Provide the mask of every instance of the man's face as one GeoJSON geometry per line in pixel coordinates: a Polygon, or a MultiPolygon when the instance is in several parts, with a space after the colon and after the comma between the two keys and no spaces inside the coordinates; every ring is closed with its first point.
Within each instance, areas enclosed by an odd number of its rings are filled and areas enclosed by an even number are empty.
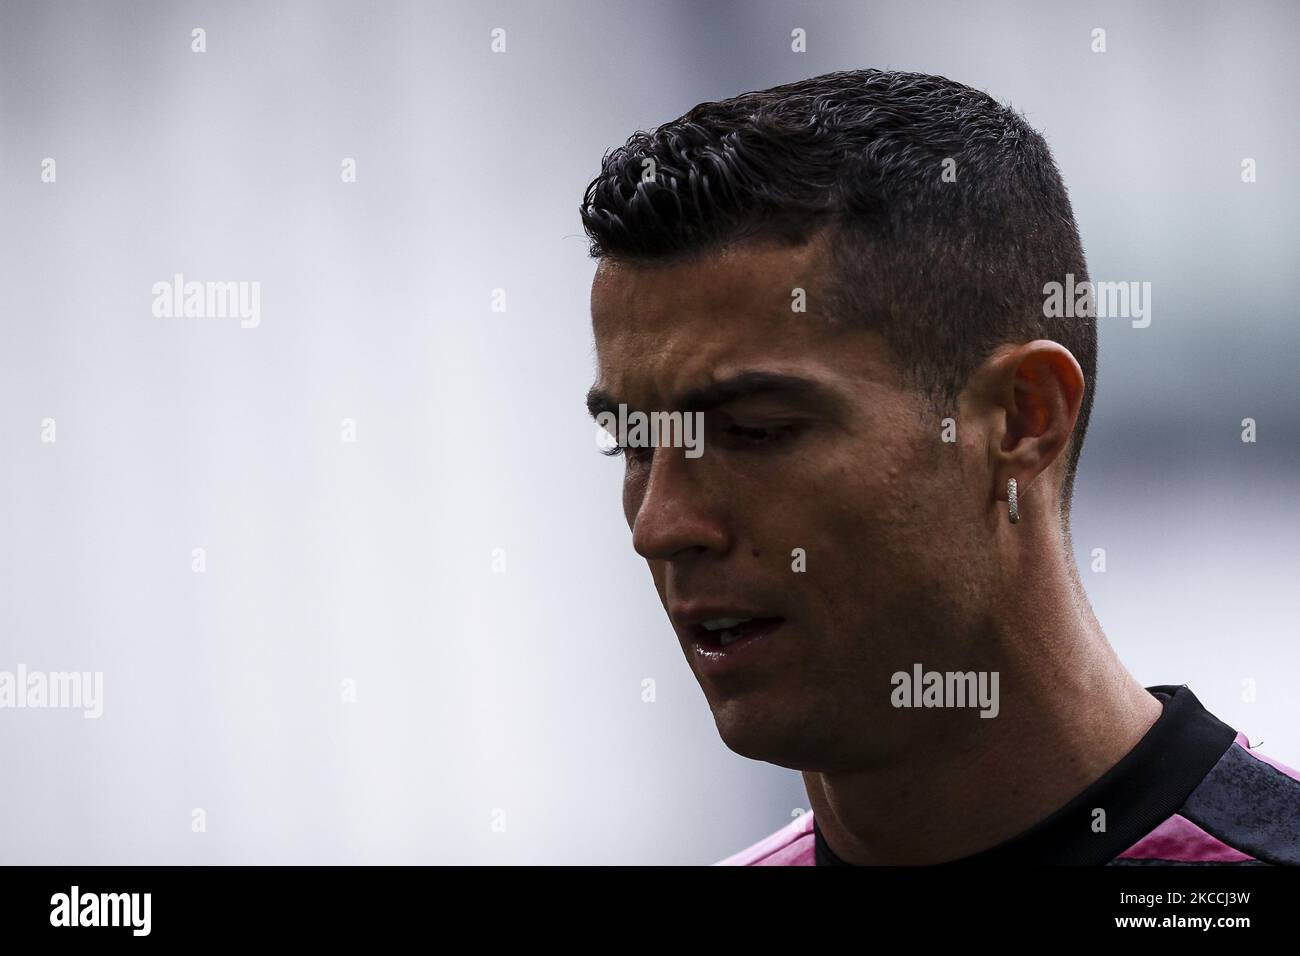
{"type": "Polygon", "coordinates": [[[601,261],[594,279],[591,304],[598,363],[595,392],[606,402],[642,411],[704,409],[704,452],[692,459],[680,447],[627,448],[622,503],[636,550],[647,560],[660,598],[727,745],[739,754],[802,770],[831,770],[881,758],[923,730],[914,715],[904,722],[890,705],[891,675],[918,662],[933,670],[970,662],[950,646],[979,625],[968,612],[979,606],[980,574],[964,561],[987,501],[984,487],[964,487],[959,474],[978,459],[977,447],[941,441],[941,425],[902,377],[888,349],[876,333],[832,328],[819,305],[822,247],[815,242],[796,249],[751,245],[682,264],[639,266],[601,261]],[[752,623],[714,631],[703,626],[748,617],[752,623]],[[807,312],[793,311],[795,289],[807,290],[807,312]]]}

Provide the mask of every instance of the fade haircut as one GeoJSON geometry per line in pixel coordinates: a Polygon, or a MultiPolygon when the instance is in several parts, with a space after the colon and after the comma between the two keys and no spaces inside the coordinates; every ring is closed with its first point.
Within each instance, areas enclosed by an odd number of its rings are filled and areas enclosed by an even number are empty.
{"type": "Polygon", "coordinates": [[[1069,448],[1061,493],[1061,513],[1068,521],[1073,485],[1095,391],[1098,334],[1094,317],[1045,318],[1045,283],[1088,280],[1085,258],[1066,190],[1045,141],[1019,114],[984,93],[939,76],[876,70],[841,71],[701,105],[652,131],[636,131],[625,144],[606,153],[579,209],[592,256],[647,266],[707,255],[748,239],[800,245],[825,228],[831,247],[825,312],[833,323],[879,332],[909,377],[941,413],[951,413],[970,374],[997,346],[1047,338],[1066,346],[1080,364],[1087,384],[1069,448]]]}

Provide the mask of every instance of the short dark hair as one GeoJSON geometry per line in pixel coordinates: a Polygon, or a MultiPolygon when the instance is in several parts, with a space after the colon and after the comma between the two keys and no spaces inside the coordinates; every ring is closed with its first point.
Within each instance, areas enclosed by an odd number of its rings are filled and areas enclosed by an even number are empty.
{"type": "Polygon", "coordinates": [[[861,69],[842,71],[700,105],[652,131],[635,132],[624,145],[606,153],[579,209],[593,257],[643,264],[684,260],[748,239],[800,244],[826,226],[833,237],[827,312],[837,323],[879,331],[913,381],[938,407],[951,409],[974,368],[1001,344],[1048,338],[1065,346],[1077,359],[1088,383],[1069,449],[1062,491],[1062,512],[1066,519],[1095,389],[1098,334],[1094,317],[1046,318],[1044,284],[1073,275],[1076,285],[1089,277],[1068,195],[1045,141],[1018,113],[988,95],[940,76],[861,69]]]}

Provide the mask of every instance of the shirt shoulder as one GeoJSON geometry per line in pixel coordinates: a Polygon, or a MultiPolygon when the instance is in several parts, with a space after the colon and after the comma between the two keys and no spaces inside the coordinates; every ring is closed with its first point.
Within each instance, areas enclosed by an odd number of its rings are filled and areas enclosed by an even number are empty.
{"type": "Polygon", "coordinates": [[[1245,734],[1241,733],[1178,810],[1112,862],[1119,865],[1150,864],[1194,865],[1232,864],[1247,865],[1300,865],[1300,772],[1254,749],[1245,734]]]}
{"type": "Polygon", "coordinates": [[[784,827],[749,847],[714,864],[718,866],[806,866],[815,865],[815,846],[813,826],[813,812],[809,810],[799,815],[784,827]]]}

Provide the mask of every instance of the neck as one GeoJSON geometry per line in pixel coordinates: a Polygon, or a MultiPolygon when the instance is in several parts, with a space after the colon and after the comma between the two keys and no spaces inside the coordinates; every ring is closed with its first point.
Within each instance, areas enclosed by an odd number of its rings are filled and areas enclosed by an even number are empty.
{"type": "Polygon", "coordinates": [[[1045,818],[1103,775],[1135,746],[1160,715],[1162,706],[1119,662],[1092,612],[1071,563],[1063,559],[1054,567],[1023,568],[1017,589],[997,604],[1008,611],[992,622],[988,646],[999,648],[1001,707],[996,719],[950,720],[939,733],[900,750],[892,760],[848,771],[802,773],[815,818],[834,854],[852,864],[923,865],[961,858],[1004,842],[1045,818]]]}

